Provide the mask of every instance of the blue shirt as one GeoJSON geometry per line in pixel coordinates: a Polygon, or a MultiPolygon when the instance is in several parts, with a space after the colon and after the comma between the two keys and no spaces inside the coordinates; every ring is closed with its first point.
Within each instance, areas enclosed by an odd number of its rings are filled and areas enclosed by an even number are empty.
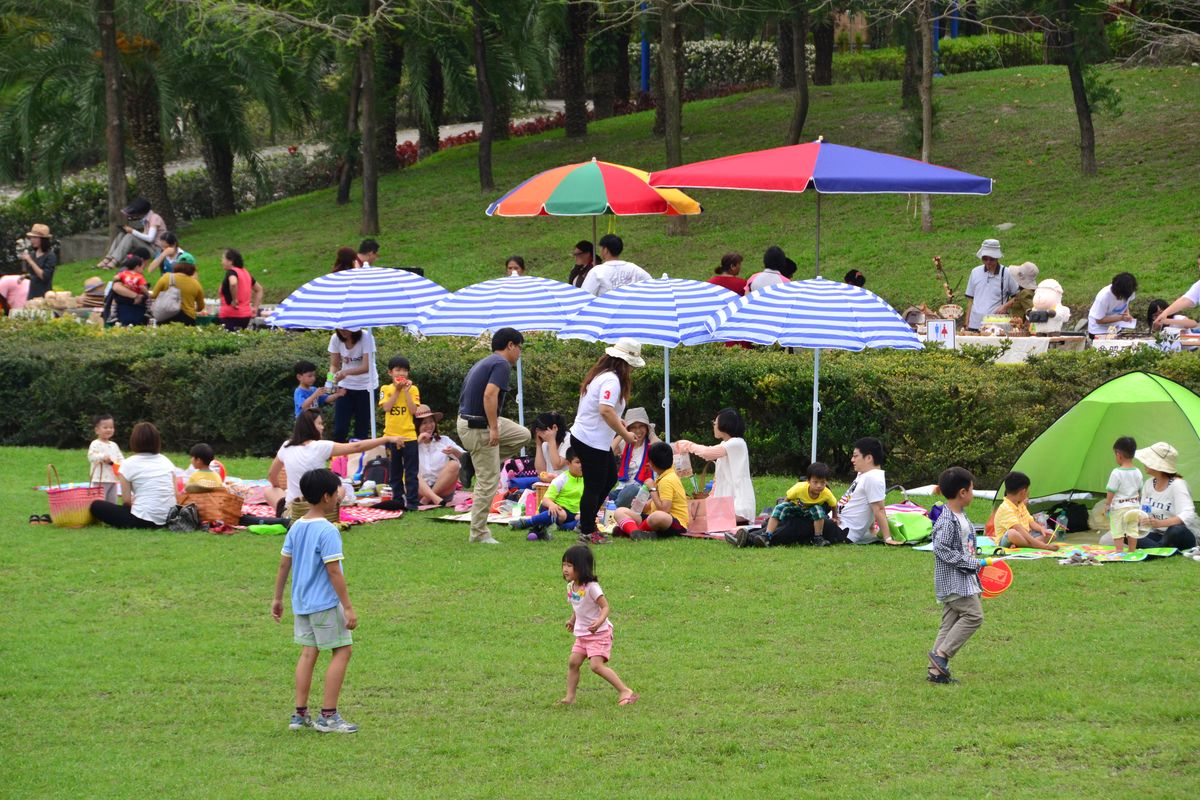
{"type": "MultiPolygon", "coordinates": [[[[309,387],[297,387],[294,392],[294,416],[298,417],[302,410],[303,403],[317,391],[319,387],[315,386],[309,387]]],[[[328,395],[322,395],[313,406],[322,406],[328,403],[329,399],[328,395]]]]}
{"type": "Polygon", "coordinates": [[[181,248],[174,258],[167,256],[163,256],[162,265],[162,272],[164,276],[169,272],[175,272],[175,262],[178,261],[180,256],[185,254],[192,255],[188,251],[181,248]]]}
{"type": "Polygon", "coordinates": [[[316,519],[302,519],[294,522],[286,535],[281,554],[292,558],[292,608],[295,615],[306,615],[336,607],[340,601],[328,576],[326,565],[332,562],[343,560],[342,543],[339,531],[324,518],[316,519]]]}

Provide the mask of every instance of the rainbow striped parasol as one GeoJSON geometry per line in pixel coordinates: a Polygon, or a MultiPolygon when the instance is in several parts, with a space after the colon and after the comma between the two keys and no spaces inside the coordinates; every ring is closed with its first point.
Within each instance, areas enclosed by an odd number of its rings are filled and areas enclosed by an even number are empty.
{"type": "Polygon", "coordinates": [[[692,215],[701,213],[701,205],[678,189],[655,189],[648,184],[649,173],[630,167],[592,159],[591,161],[557,167],[538,174],[518,185],[488,207],[487,215],[519,217],[530,216],[663,215],[692,215]]]}

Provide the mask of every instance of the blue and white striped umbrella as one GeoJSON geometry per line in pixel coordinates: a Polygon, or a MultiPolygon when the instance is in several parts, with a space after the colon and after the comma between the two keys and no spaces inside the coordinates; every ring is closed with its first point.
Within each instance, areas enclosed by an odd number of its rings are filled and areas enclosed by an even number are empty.
{"type": "Polygon", "coordinates": [[[820,355],[821,348],[860,351],[866,348],[921,349],[923,345],[912,329],[890,305],[873,293],[858,287],[821,278],[772,285],[739,298],[711,316],[706,326],[713,339],[720,341],[746,341],[763,345],[777,344],[814,350],[813,427],[811,457],[816,460],[820,355]]]}
{"type": "Polygon", "coordinates": [[[535,276],[506,276],[471,285],[447,295],[429,307],[408,327],[424,335],[454,335],[475,336],[509,326],[521,331],[558,331],[567,320],[594,296],[566,283],[535,276]]]}
{"type": "Polygon", "coordinates": [[[666,440],[671,441],[670,411],[669,350],[681,344],[697,344],[714,340],[704,323],[713,313],[738,297],[734,292],[711,283],[682,279],[671,279],[665,275],[660,279],[643,281],[623,286],[593,299],[576,314],[558,333],[560,339],[613,342],[622,337],[632,338],[644,344],[664,347],[664,431],[666,440]]]}
{"type": "MultiPolygon", "coordinates": [[[[509,327],[522,331],[558,331],[567,319],[593,298],[591,294],[566,283],[534,276],[505,276],[465,287],[446,296],[431,306],[408,326],[410,330],[426,335],[452,335],[475,336],[509,327]]],[[[524,409],[522,361],[517,361],[517,382],[518,422],[524,426],[524,409]]]]}
{"type": "Polygon", "coordinates": [[[324,275],[304,284],[287,297],[269,318],[268,323],[274,327],[310,329],[352,329],[408,325],[423,311],[449,293],[438,284],[414,273],[399,269],[374,267],[362,267],[324,275]]]}

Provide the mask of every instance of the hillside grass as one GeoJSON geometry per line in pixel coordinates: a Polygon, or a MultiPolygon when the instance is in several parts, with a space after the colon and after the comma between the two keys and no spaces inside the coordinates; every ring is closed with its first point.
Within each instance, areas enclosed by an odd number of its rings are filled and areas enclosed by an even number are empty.
{"type": "MultiPolygon", "coordinates": [[[[13,797],[279,797],[310,789],[345,797],[459,798],[559,797],[582,790],[599,797],[675,798],[748,797],[1187,797],[1200,785],[1198,706],[1200,631],[1190,602],[1200,564],[1178,557],[1141,564],[1067,570],[1050,560],[1017,564],[1014,588],[985,605],[985,625],[953,662],[957,686],[933,686],[924,680],[927,651],[939,624],[928,554],[875,546],[738,551],[718,541],[618,542],[598,549],[598,568],[617,626],[612,665],[643,699],[619,710],[613,690],[585,670],[576,707],[559,708],[571,638],[561,627],[568,614],[559,566],[568,538],[540,544],[498,529],[499,547],[468,546],[466,526],[431,521],[428,513],[345,533],[346,575],[360,623],[339,709],[362,730],[351,738],[287,731],[295,657],[289,618],[277,626],[268,616],[280,538],[28,527],[25,516],[45,509],[45,498],[29,490],[52,460],[78,478],[84,453],[0,447],[0,598],[6,633],[0,637],[0,695],[10,719],[0,730],[0,779],[13,797]]],[[[265,460],[228,459],[233,474],[260,474],[265,460]]],[[[760,501],[784,490],[787,478],[757,480],[760,501]]]]}
{"type": "MultiPolygon", "coordinates": [[[[998,235],[1008,264],[1031,260],[1065,286],[1067,304],[1086,309],[1096,291],[1118,271],[1129,270],[1140,278],[1138,310],[1154,296],[1177,297],[1196,279],[1196,221],[1200,216],[1200,150],[1196,146],[1196,122],[1200,117],[1200,68],[1105,69],[1121,97],[1121,117],[1096,116],[1099,177],[1079,176],[1078,131],[1064,67],[1022,67],[938,78],[935,87],[939,113],[934,162],[995,178],[991,197],[934,198],[935,232],[922,234],[914,198],[903,196],[825,196],[821,207],[822,274],[839,279],[850,267],[865,271],[871,288],[897,306],[944,302],[929,259],[940,253],[961,293],[980,240],[998,235]],[[1002,234],[994,226],[1003,222],[1016,226],[1002,234]]],[[[523,254],[533,274],[566,279],[573,242],[592,235],[588,218],[501,219],[484,216],[487,204],[524,179],[546,168],[596,157],[652,170],[664,166],[664,144],[649,134],[653,115],[644,113],[591,124],[586,140],[567,140],[560,131],[495,144],[496,192],[479,191],[474,145],[455,148],[380,181],[382,264],[423,267],[429,277],[452,289],[500,274],[507,255],[523,254]]],[[[705,279],[727,250],[745,254],[747,273],[755,271],[766,246],[780,243],[809,276],[814,252],[814,196],[697,190],[706,213],[690,220],[687,237],[669,237],[662,218],[602,218],[601,234],[611,225],[626,240],[625,256],[657,274],[705,279]]],[[[237,246],[272,299],[279,300],[301,283],[326,271],[337,247],[360,241],[358,183],[350,205],[336,206],[333,189],[283,201],[233,217],[198,222],[181,232],[185,247],[197,255],[206,289],[216,292],[221,249],[237,246]]],[[[900,108],[896,82],[816,86],[804,137],[914,156],[904,137],[909,115],[900,108]]],[[[783,144],[791,108],[790,94],[767,90],[686,105],[684,161],[697,160],[783,144]]],[[[63,266],[55,283],[77,289],[94,270],[89,263],[63,266]]]]}

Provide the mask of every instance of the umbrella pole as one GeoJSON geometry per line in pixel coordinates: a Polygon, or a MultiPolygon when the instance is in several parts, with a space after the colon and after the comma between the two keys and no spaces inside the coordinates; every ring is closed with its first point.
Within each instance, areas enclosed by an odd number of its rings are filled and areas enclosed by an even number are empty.
{"type": "Polygon", "coordinates": [[[592,215],[593,228],[592,237],[593,251],[592,255],[593,263],[593,267],[598,264],[597,233],[597,215],[592,215]]]}
{"type": "Polygon", "coordinates": [[[663,399],[665,442],[671,443],[670,412],[670,398],[669,359],[670,347],[664,347],[664,401],[663,399]]]}
{"type": "Polygon", "coordinates": [[[815,277],[819,278],[821,274],[820,263],[820,222],[821,194],[817,191],[816,198],[816,213],[815,217],[816,225],[815,248],[815,277]]]}
{"type": "Polygon", "coordinates": [[[814,349],[814,364],[812,412],[812,433],[810,463],[816,462],[817,458],[818,424],[818,418],[820,410],[820,406],[818,398],[819,388],[820,349],[814,349]]]}
{"type": "MultiPolygon", "coordinates": [[[[517,392],[518,414],[518,421],[521,426],[525,428],[524,409],[522,358],[518,358],[517,365],[517,379],[518,385],[517,392]]],[[[521,455],[525,456],[525,449],[523,446],[521,450],[521,455]]]]}

